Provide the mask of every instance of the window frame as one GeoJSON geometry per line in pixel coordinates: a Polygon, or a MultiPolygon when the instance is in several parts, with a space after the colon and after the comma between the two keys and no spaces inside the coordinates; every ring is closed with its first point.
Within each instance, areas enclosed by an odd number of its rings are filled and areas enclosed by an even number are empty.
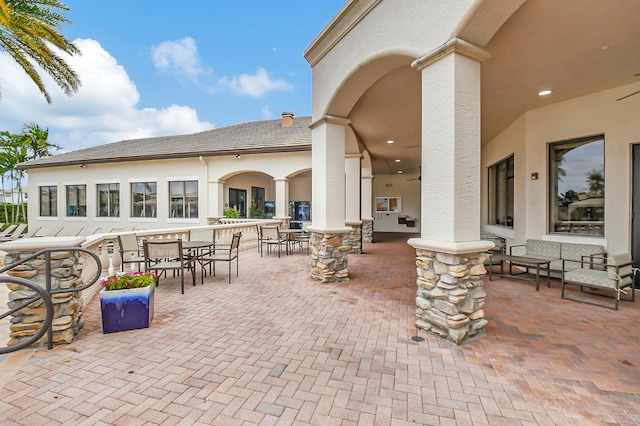
{"type": "Polygon", "coordinates": [[[138,181],[130,181],[130,203],[131,201],[130,217],[136,219],[157,219],[158,215],[158,186],[156,180],[142,180],[138,181]],[[141,200],[144,206],[140,211],[140,215],[136,215],[136,202],[135,197],[138,193],[134,191],[135,186],[142,185],[143,191],[141,200]],[[154,186],[155,192],[151,191],[147,193],[147,186],[154,186]],[[146,215],[147,207],[151,207],[151,215],[146,215]],[[155,203],[147,205],[147,202],[152,200],[154,198],[155,203]]]}
{"type": "Polygon", "coordinates": [[[80,217],[87,218],[87,186],[85,183],[79,184],[65,184],[66,217],[80,217]],[[72,204],[70,199],[72,195],[76,197],[75,204],[72,204]]]}
{"type": "Polygon", "coordinates": [[[57,185],[39,185],[39,217],[58,217],[57,206],[57,185]],[[48,189],[48,197],[47,203],[49,214],[43,213],[43,189],[48,189]],[[53,191],[53,197],[52,194],[52,189],[53,191]]]}
{"type": "Polygon", "coordinates": [[[177,180],[178,179],[168,181],[169,205],[169,219],[199,219],[199,183],[197,179],[191,179],[177,180]],[[195,186],[195,197],[190,197],[188,192],[191,185],[195,186]],[[178,187],[178,191],[174,193],[174,187],[178,187]]]}
{"type": "MultiPolygon", "coordinates": [[[[605,166],[606,142],[604,133],[590,136],[553,142],[548,144],[548,189],[547,230],[549,234],[578,236],[582,235],[596,238],[605,237],[604,221],[606,216],[604,212],[606,175],[605,166]],[[601,175],[601,197],[594,196],[589,187],[589,192],[570,189],[575,193],[575,197],[567,199],[568,190],[564,192],[564,203],[567,208],[566,218],[562,218],[562,213],[559,208],[561,191],[559,187],[558,171],[559,167],[556,159],[563,146],[565,151],[562,156],[573,150],[593,143],[601,143],[601,155],[602,165],[597,165],[598,169],[579,170],[584,175],[593,170],[601,175]],[[602,201],[593,201],[594,206],[584,208],[589,220],[573,220],[572,216],[580,214],[576,205],[572,210],[570,205],[579,203],[583,204],[587,200],[595,200],[600,198],[602,201]]],[[[592,154],[585,157],[591,159],[596,158],[592,154]]],[[[588,185],[588,176],[584,183],[588,185]]]]}
{"type": "Polygon", "coordinates": [[[487,167],[488,194],[487,197],[487,223],[490,225],[502,226],[506,228],[513,229],[515,224],[515,154],[512,154],[493,164],[487,167]],[[500,169],[503,165],[505,169],[504,176],[501,176],[500,169]],[[501,196],[505,196],[503,201],[501,196]],[[499,219],[504,216],[504,220],[499,219]],[[508,184],[511,180],[511,185],[508,184]]]}
{"type": "Polygon", "coordinates": [[[103,218],[116,218],[120,216],[120,184],[117,182],[102,182],[100,183],[96,183],[96,194],[97,204],[96,217],[103,218]],[[101,186],[106,186],[107,199],[106,214],[102,214],[102,204],[101,195],[102,193],[101,186]],[[115,186],[115,191],[110,187],[115,186]]]}

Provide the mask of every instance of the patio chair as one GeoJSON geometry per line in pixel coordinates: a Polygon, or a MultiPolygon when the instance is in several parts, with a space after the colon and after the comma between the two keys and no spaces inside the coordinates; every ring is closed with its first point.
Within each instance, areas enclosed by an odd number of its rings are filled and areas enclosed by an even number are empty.
{"type": "Polygon", "coordinates": [[[1,237],[0,236],[0,241],[10,241],[18,239],[27,227],[27,224],[21,223],[23,224],[19,224],[12,229],[11,233],[5,236],[1,237]]]}
{"type": "Polygon", "coordinates": [[[605,267],[600,256],[599,261],[596,256],[584,256],[582,261],[563,260],[562,287],[561,298],[569,300],[594,305],[616,310],[620,300],[635,301],[634,281],[637,270],[633,266],[632,256],[627,253],[615,255],[607,255],[605,267]],[[613,305],[598,303],[593,298],[587,299],[572,297],[564,288],[569,285],[580,286],[580,292],[612,297],[616,300],[613,305]],[[565,268],[565,263],[579,263],[580,267],[573,269],[565,268]],[[628,299],[621,299],[621,294],[627,295],[628,299]]]}
{"type": "Polygon", "coordinates": [[[124,273],[125,271],[125,265],[135,263],[138,265],[138,271],[141,271],[140,265],[145,262],[145,258],[139,245],[137,235],[134,233],[130,233],[126,234],[120,234],[117,236],[121,261],[121,268],[124,273]]]}
{"type": "MultiPolygon", "coordinates": [[[[188,237],[189,241],[204,241],[211,242],[215,245],[216,239],[216,234],[215,229],[211,228],[194,228],[189,230],[188,237]]],[[[211,254],[212,250],[212,245],[207,248],[203,248],[195,249],[190,255],[196,257],[196,260],[206,254],[211,254]]],[[[211,265],[210,263],[209,273],[212,274],[211,265]]],[[[203,274],[205,270],[203,267],[203,274]]]]}
{"type": "Polygon", "coordinates": [[[28,227],[28,231],[21,236],[21,238],[31,238],[36,237],[38,233],[42,228],[41,226],[35,226],[31,227],[28,227]]]}
{"type": "Polygon", "coordinates": [[[16,224],[10,224],[5,229],[0,232],[0,238],[8,236],[18,225],[16,224]]]}
{"type": "Polygon", "coordinates": [[[171,271],[178,272],[181,280],[181,294],[184,294],[184,277],[187,270],[191,271],[193,287],[195,284],[195,266],[194,259],[183,256],[182,239],[153,239],[143,241],[143,247],[146,271],[155,271],[159,277],[162,273],[166,276],[166,271],[171,271]]]}
{"type": "Polygon", "coordinates": [[[263,255],[263,246],[266,245],[267,247],[267,254],[269,254],[271,247],[278,247],[278,257],[281,257],[281,248],[284,244],[286,250],[288,246],[288,237],[285,235],[280,233],[279,227],[275,226],[261,226],[261,232],[262,238],[260,244],[260,250],[261,258],[263,255]]]}
{"type": "MultiPolygon", "coordinates": [[[[212,253],[203,255],[200,259],[203,271],[206,264],[213,265],[213,276],[215,276],[216,269],[215,268],[215,262],[228,262],[229,267],[228,270],[228,282],[231,283],[231,265],[233,260],[236,260],[236,277],[239,273],[239,269],[238,260],[240,239],[242,234],[239,232],[233,234],[232,240],[230,245],[216,245],[212,253]]],[[[202,283],[204,273],[201,277],[202,283]]]]}

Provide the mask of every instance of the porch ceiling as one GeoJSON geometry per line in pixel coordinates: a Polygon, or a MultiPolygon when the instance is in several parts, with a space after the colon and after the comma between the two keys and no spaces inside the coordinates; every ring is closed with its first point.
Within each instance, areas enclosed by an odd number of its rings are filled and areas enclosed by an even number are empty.
{"type": "MultiPolygon", "coordinates": [[[[526,111],[591,93],[640,81],[640,3],[636,0],[583,0],[579,2],[548,0],[529,0],[506,22],[485,47],[493,56],[482,65],[481,91],[482,125],[482,143],[486,144],[526,111]],[[554,93],[544,98],[536,94],[543,89],[551,89],[554,93]]],[[[371,155],[374,174],[394,174],[401,170],[407,173],[418,173],[421,162],[421,80],[419,71],[411,69],[408,60],[405,65],[390,72],[369,87],[356,104],[349,115],[353,128],[371,155]],[[386,144],[389,139],[396,141],[393,145],[386,144]]],[[[639,102],[639,94],[620,102],[639,102]]]]}

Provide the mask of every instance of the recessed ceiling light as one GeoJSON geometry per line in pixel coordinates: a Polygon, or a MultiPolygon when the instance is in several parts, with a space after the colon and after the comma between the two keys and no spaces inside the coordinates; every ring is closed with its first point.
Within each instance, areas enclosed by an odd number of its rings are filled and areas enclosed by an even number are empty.
{"type": "Polygon", "coordinates": [[[609,45],[602,45],[601,48],[601,50],[607,50],[609,47],[609,45]]]}
{"type": "Polygon", "coordinates": [[[396,159],[395,162],[398,163],[402,161],[400,159],[396,159]]]}
{"type": "Polygon", "coordinates": [[[548,90],[543,90],[539,92],[538,93],[539,96],[546,96],[552,93],[552,90],[550,90],[546,89],[548,90]]]}
{"type": "Polygon", "coordinates": [[[393,140],[389,140],[388,139],[387,144],[392,144],[395,142],[393,140]]]}
{"type": "Polygon", "coordinates": [[[397,172],[399,173],[397,174],[401,174],[404,172],[401,170],[397,172]]]}

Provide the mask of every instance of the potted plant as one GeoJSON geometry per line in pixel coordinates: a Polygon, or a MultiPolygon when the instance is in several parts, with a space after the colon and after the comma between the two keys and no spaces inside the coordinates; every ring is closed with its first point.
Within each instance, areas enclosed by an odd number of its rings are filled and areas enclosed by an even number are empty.
{"type": "Polygon", "coordinates": [[[150,327],[149,326],[153,317],[153,310],[154,288],[158,281],[157,275],[152,272],[135,272],[131,273],[118,273],[105,278],[102,283],[103,288],[100,292],[100,300],[102,316],[103,333],[109,333],[150,327]]]}

